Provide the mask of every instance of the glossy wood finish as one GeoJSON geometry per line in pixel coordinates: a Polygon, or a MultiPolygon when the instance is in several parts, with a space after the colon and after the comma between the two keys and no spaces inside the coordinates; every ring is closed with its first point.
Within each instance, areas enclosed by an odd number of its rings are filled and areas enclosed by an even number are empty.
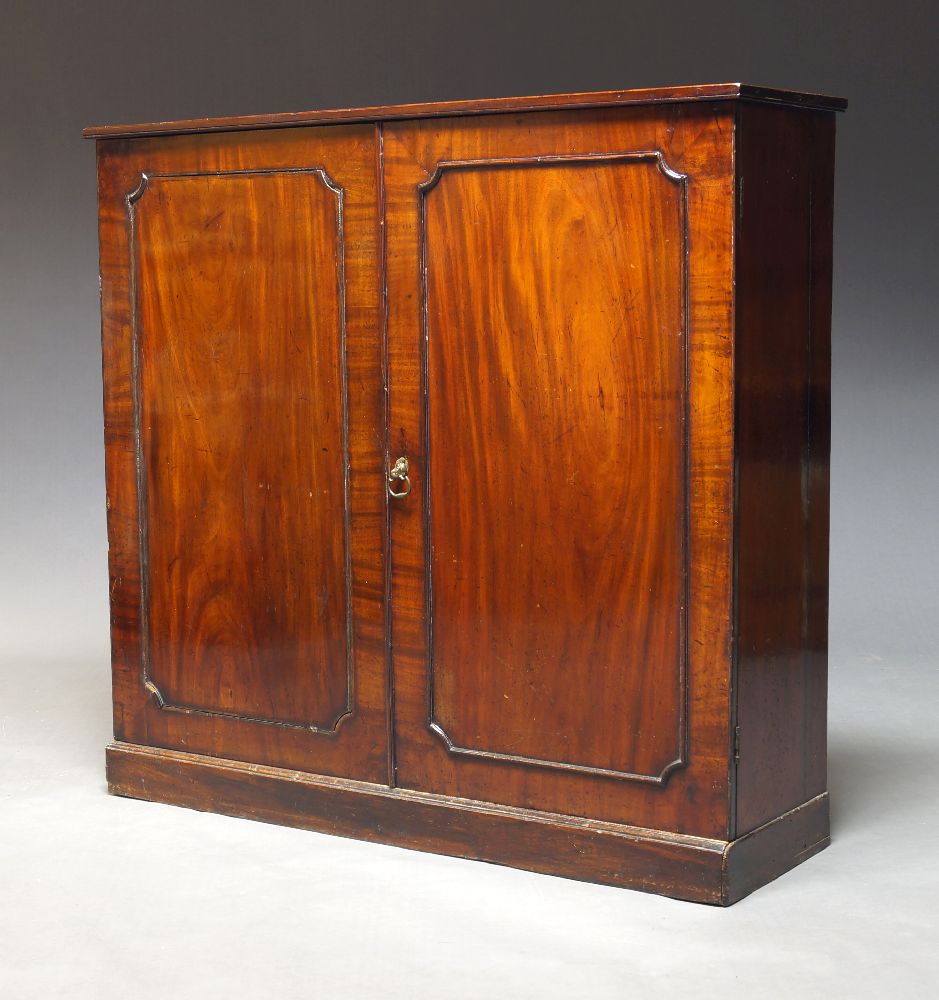
{"type": "Polygon", "coordinates": [[[96,138],[193,133],[370,121],[386,121],[559,109],[588,108],[721,100],[735,101],[742,100],[831,111],[844,111],[847,101],[837,97],[736,83],[649,88],[583,93],[477,99],[242,116],[208,118],[124,125],[92,126],[83,131],[85,137],[96,138]]]}
{"type": "Polygon", "coordinates": [[[147,619],[144,652],[149,680],[165,704],[333,732],[351,710],[352,660],[348,514],[342,195],[321,172],[293,172],[150,175],[131,202],[136,278],[137,386],[142,459],[140,479],[147,619]]]}
{"type": "Polygon", "coordinates": [[[825,748],[833,141],[836,100],[729,85],[228,119],[98,131],[106,449],[116,743],[107,751],[111,791],[727,905],[828,844],[825,748]],[[409,458],[410,495],[388,502],[386,472],[400,455],[409,458]]]}
{"type": "Polygon", "coordinates": [[[509,865],[522,869],[666,895],[679,899],[728,906],[821,851],[828,843],[828,797],[825,793],[735,841],[683,836],[661,831],[389,788],[346,779],[317,776],[163,750],[112,743],[107,750],[109,791],[116,794],[430,852],[509,865]]]}
{"type": "Polygon", "coordinates": [[[834,116],[741,105],[737,124],[738,228],[736,326],[737,578],[737,641],[736,712],[739,735],[735,830],[741,835],[826,789],[826,750],[829,454],[830,450],[830,341],[834,116]]]}
{"type": "Polygon", "coordinates": [[[425,293],[425,508],[432,724],[453,752],[661,784],[685,759],[685,652],[686,366],[684,333],[686,181],[654,153],[576,158],[463,161],[443,166],[422,193],[425,293]],[[644,240],[655,231],[660,250],[647,258],[644,240]]]}
{"type": "Polygon", "coordinates": [[[387,781],[388,746],[382,566],[384,549],[383,390],[379,329],[378,172],[374,128],[362,126],[251,135],[115,142],[100,147],[99,176],[105,401],[116,735],[125,740],[271,764],[387,781]]]}
{"type": "Polygon", "coordinates": [[[392,507],[392,606],[397,781],[403,787],[718,838],[729,834],[730,669],[725,655],[731,641],[733,410],[732,400],[733,174],[731,106],[714,104],[396,124],[383,126],[390,390],[390,454],[410,456],[414,486],[411,498],[392,507]],[[429,649],[426,449],[441,460],[431,471],[431,509],[438,571],[446,564],[442,609],[434,602],[434,642],[443,634],[444,720],[469,747],[544,755],[564,768],[456,754],[431,727],[430,685],[439,672],[429,649]],[[687,690],[680,691],[678,595],[685,473],[689,506],[686,524],[694,577],[687,604],[687,690]],[[421,195],[427,191],[431,433],[427,435],[420,344],[423,336],[421,195]],[[428,190],[442,163],[583,156],[570,164],[517,164],[507,171],[449,170],[428,190]],[[670,172],[688,177],[687,303],[681,288],[680,182],[655,168],[657,151],[670,172]],[[518,224],[507,219],[500,200],[517,190],[537,199],[518,224]],[[688,766],[676,767],[676,719],[687,710],[688,766]],[[647,772],[634,779],[591,773],[583,764],[647,772]],[[525,563],[512,550],[512,538],[535,547],[525,563]],[[682,465],[682,411],[687,408],[687,470],[682,465]],[[433,242],[449,203],[453,229],[433,242]],[[550,577],[552,537],[558,538],[558,579],[550,577]],[[681,343],[681,309],[687,309],[689,336],[681,343]],[[529,734],[519,733],[526,710],[534,716],[529,734]],[[456,518],[471,518],[472,531],[460,531],[456,518]],[[663,235],[648,252],[649,228],[663,235]],[[685,350],[688,392],[682,400],[685,350]]]}

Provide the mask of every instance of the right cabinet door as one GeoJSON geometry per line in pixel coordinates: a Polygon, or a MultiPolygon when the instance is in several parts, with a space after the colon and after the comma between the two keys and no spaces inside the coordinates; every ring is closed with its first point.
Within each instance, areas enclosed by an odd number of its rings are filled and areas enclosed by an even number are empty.
{"type": "Polygon", "coordinates": [[[727,833],[729,750],[730,421],[731,151],[719,113],[649,110],[549,113],[387,126],[383,138],[387,254],[390,411],[389,463],[406,457],[413,491],[391,502],[391,583],[396,779],[404,788],[714,836],[727,833]]]}

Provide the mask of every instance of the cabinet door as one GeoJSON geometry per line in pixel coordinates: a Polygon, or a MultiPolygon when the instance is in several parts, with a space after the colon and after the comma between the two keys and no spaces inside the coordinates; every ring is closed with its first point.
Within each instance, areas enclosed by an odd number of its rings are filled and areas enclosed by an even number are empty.
{"type": "Polygon", "coordinates": [[[390,460],[408,458],[412,492],[394,503],[391,520],[396,777],[407,788],[719,837],[728,830],[730,600],[732,183],[729,118],[711,108],[534,114],[387,126],[383,135],[389,304],[390,460]]]}
{"type": "Polygon", "coordinates": [[[383,400],[379,316],[377,139],[374,127],[360,126],[102,142],[99,157],[103,334],[116,735],[120,740],[379,781],[388,778],[383,602],[384,550],[383,400]]]}

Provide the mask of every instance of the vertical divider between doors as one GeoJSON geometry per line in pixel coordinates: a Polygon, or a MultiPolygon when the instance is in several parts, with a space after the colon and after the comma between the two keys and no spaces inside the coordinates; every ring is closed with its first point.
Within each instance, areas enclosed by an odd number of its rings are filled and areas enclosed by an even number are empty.
{"type": "MultiPolygon", "coordinates": [[[[386,219],[383,141],[384,124],[380,121],[375,124],[378,194],[378,256],[380,272],[380,326],[383,405],[383,463],[382,478],[384,483],[390,464],[389,442],[390,424],[390,382],[388,336],[388,301],[386,219]]],[[[391,604],[392,572],[391,510],[388,491],[384,488],[384,564],[383,613],[385,645],[386,707],[388,785],[396,787],[394,677],[392,653],[392,608],[391,604]]]]}

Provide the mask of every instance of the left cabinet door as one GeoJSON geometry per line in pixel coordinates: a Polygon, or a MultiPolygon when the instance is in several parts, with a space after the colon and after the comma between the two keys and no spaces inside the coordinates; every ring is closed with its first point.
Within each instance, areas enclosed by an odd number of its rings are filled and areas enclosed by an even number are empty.
{"type": "Polygon", "coordinates": [[[115,733],[118,740],[378,782],[388,780],[384,612],[385,495],[383,465],[383,391],[380,329],[379,212],[376,134],[372,126],[331,127],[100,141],[98,157],[108,519],[110,557],[115,733]]]}

